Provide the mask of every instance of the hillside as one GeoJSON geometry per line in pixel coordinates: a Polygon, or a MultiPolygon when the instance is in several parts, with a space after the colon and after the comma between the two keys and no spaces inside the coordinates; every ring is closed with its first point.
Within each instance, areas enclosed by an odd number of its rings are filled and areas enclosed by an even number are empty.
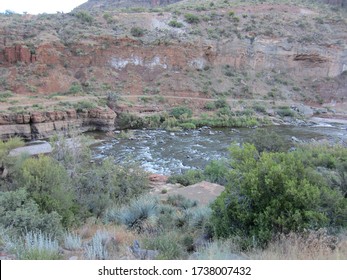
{"type": "MultiPolygon", "coordinates": [[[[104,97],[111,93],[117,95],[117,113],[128,112],[143,115],[157,113],[182,104],[192,108],[196,117],[202,113],[209,114],[214,110],[210,103],[222,98],[226,99],[232,111],[250,109],[258,105],[262,108],[257,113],[273,114],[277,107],[305,106],[301,113],[310,115],[314,112],[342,117],[346,111],[347,71],[346,29],[346,10],[312,1],[267,1],[263,2],[245,1],[202,1],[183,1],[167,6],[158,6],[154,9],[136,8],[113,10],[112,1],[89,1],[70,14],[40,15],[1,15],[0,62],[2,66],[0,75],[1,111],[16,113],[50,110],[63,110],[71,108],[71,104],[88,99],[88,106],[105,106],[104,97]],[[107,3],[105,10],[94,8],[97,3],[107,3]]],[[[153,3],[162,4],[175,1],[126,1],[126,3],[153,3]]],[[[0,124],[19,124],[8,120],[18,118],[5,116],[0,124]]],[[[123,1],[116,1],[121,6],[123,1]]]]}
{"type": "Polygon", "coordinates": [[[183,0],[130,0],[132,1],[126,0],[90,0],[85,3],[77,7],[74,11],[87,10],[91,11],[100,10],[110,10],[124,8],[144,7],[148,8],[167,5],[181,1],[183,0]]]}

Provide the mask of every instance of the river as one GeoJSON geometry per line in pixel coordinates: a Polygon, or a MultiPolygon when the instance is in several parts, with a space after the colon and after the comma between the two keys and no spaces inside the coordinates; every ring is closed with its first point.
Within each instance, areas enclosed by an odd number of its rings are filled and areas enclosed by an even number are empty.
{"type": "MultiPolygon", "coordinates": [[[[226,158],[228,155],[228,148],[232,142],[249,142],[255,130],[250,128],[230,129],[217,129],[204,128],[195,130],[176,132],[171,132],[163,130],[133,130],[131,139],[122,139],[115,137],[104,136],[106,134],[93,134],[93,136],[102,140],[101,142],[92,146],[94,158],[99,160],[112,155],[117,163],[121,163],[125,161],[136,161],[146,170],[152,173],[168,175],[177,173],[181,173],[192,168],[204,168],[209,161],[216,159],[226,158]]],[[[288,147],[293,146],[293,140],[302,142],[325,140],[346,145],[347,141],[347,124],[342,125],[318,124],[319,125],[301,127],[297,126],[273,126],[260,128],[264,134],[270,131],[274,131],[282,136],[284,140],[288,143],[288,147]]]]}

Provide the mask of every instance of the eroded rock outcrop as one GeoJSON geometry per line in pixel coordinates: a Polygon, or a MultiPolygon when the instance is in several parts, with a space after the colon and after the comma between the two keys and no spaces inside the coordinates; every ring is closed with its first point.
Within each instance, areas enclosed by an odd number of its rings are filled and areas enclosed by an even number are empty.
{"type": "Polygon", "coordinates": [[[114,129],[114,125],[116,117],[116,113],[109,109],[102,108],[102,109],[97,108],[78,112],[74,109],[63,111],[34,112],[22,114],[10,113],[0,113],[0,139],[6,139],[15,136],[19,136],[28,139],[42,139],[47,138],[60,131],[66,132],[71,129],[81,132],[98,130],[103,131],[108,131],[114,129]]]}

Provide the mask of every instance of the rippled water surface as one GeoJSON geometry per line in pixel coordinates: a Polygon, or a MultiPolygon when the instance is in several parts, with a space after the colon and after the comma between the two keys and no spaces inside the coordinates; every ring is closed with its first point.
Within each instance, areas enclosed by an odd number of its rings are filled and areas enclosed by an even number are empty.
{"type": "MultiPolygon", "coordinates": [[[[139,162],[147,171],[162,174],[170,174],[179,173],[192,168],[202,168],[211,160],[225,158],[228,154],[228,148],[233,141],[242,142],[249,141],[252,134],[256,130],[247,128],[241,129],[214,129],[204,128],[200,130],[176,132],[170,132],[162,130],[133,130],[134,136],[132,140],[128,139],[118,139],[115,137],[107,137],[103,135],[98,135],[97,138],[102,138],[102,142],[93,146],[94,158],[101,159],[112,155],[118,163],[128,160],[139,162]]],[[[275,126],[262,129],[265,134],[272,130],[282,135],[289,145],[292,141],[293,136],[302,141],[320,140],[325,139],[332,141],[343,143],[347,143],[347,126],[339,126],[319,125],[312,127],[301,127],[275,126]]]]}

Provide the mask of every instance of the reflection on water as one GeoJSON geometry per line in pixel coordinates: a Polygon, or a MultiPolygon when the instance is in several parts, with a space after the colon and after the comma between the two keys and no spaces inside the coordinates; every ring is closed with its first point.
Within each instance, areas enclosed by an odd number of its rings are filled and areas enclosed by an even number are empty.
{"type": "MultiPolygon", "coordinates": [[[[192,168],[203,168],[211,160],[225,158],[228,154],[228,148],[232,142],[244,142],[249,141],[255,130],[247,128],[237,129],[214,129],[204,128],[200,130],[176,132],[170,132],[162,130],[134,130],[134,140],[107,137],[103,135],[97,135],[105,141],[93,146],[94,155],[96,159],[101,159],[109,156],[113,156],[117,163],[129,160],[139,162],[148,172],[163,174],[167,174],[179,173],[192,168]]],[[[260,129],[265,133],[272,131],[279,133],[290,144],[293,136],[302,141],[322,140],[325,139],[331,141],[342,143],[347,143],[347,127],[343,126],[331,127],[327,126],[305,127],[274,126],[260,129]]]]}

